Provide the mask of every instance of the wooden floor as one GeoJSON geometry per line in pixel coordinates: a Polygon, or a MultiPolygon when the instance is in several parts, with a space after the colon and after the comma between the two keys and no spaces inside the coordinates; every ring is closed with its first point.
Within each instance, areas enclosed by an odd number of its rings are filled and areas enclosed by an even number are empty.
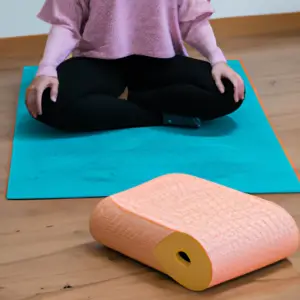
{"type": "MultiPolygon", "coordinates": [[[[15,111],[21,74],[21,65],[36,64],[38,60],[37,56],[26,51],[26,54],[16,57],[9,53],[0,56],[0,162],[1,166],[0,181],[1,192],[0,207],[0,300],[91,300],[95,299],[116,300],[128,299],[161,300],[169,299],[176,300],[200,299],[229,300],[235,299],[242,300],[300,300],[300,256],[299,252],[288,260],[201,293],[194,293],[186,290],[154,271],[95,244],[88,232],[88,220],[90,212],[98,200],[94,199],[14,202],[5,200],[5,194],[11,138],[15,116],[15,111]]],[[[281,36],[273,36],[242,38],[235,38],[221,43],[229,58],[238,58],[243,60],[259,92],[275,128],[299,171],[300,167],[300,57],[300,33],[281,36]]],[[[300,195],[264,195],[263,197],[278,203],[292,214],[300,227],[300,195]]]]}

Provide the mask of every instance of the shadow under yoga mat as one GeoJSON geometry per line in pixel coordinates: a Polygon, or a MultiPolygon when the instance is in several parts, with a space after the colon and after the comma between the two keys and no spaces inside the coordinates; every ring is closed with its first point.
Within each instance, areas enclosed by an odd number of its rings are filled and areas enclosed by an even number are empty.
{"type": "Polygon", "coordinates": [[[261,107],[253,89],[239,61],[231,61],[230,65],[244,78],[247,91],[245,102],[241,109],[230,116],[206,123],[199,129],[187,129],[163,127],[142,128],[76,135],[65,134],[51,129],[31,119],[26,110],[24,102],[25,90],[36,73],[37,67],[24,67],[13,144],[10,174],[7,195],[7,199],[36,199],[98,197],[110,195],[135,186],[158,176],[169,173],[186,173],[210,180],[241,191],[251,193],[267,193],[300,192],[300,183],[295,172],[284,153],[261,107]]]}

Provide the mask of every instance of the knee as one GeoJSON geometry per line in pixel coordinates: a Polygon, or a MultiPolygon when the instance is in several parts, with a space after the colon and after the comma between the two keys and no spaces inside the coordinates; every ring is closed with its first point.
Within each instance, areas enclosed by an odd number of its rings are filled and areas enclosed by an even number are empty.
{"type": "Polygon", "coordinates": [[[240,99],[237,103],[235,100],[235,96],[234,98],[235,93],[235,89],[232,83],[228,80],[224,80],[225,92],[226,93],[222,94],[222,102],[226,103],[227,111],[228,109],[227,114],[229,114],[237,110],[241,107],[244,102],[245,97],[246,95],[246,91],[244,91],[243,99],[240,99]]]}
{"type": "Polygon", "coordinates": [[[50,88],[47,88],[44,92],[42,98],[42,114],[37,117],[37,121],[38,121],[53,128],[62,130],[63,129],[63,125],[62,123],[63,119],[61,113],[61,111],[57,102],[53,102],[50,97],[50,88]]]}

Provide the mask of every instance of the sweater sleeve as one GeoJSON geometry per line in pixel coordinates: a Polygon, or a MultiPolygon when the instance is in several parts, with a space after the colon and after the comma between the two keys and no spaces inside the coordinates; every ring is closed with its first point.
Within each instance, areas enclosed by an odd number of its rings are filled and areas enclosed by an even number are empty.
{"type": "Polygon", "coordinates": [[[48,76],[57,77],[57,73],[56,69],[59,64],[65,60],[76,46],[78,42],[78,40],[73,34],[70,30],[62,26],[55,25],[51,27],[51,28],[46,45],[43,57],[41,61],[37,72],[37,76],[44,75],[48,76]]]}
{"type": "Polygon", "coordinates": [[[209,1],[207,0],[180,0],[181,2],[179,9],[180,26],[183,38],[189,45],[193,47],[201,53],[213,65],[219,62],[226,62],[226,58],[222,51],[219,47],[216,40],[213,30],[209,22],[209,17],[213,14],[213,10],[209,1]]]}
{"type": "Polygon", "coordinates": [[[59,64],[65,60],[74,49],[81,39],[82,30],[85,18],[88,14],[86,2],[88,0],[46,0],[46,1],[38,15],[40,19],[52,25],[46,45],[43,57],[39,65],[37,75],[57,76],[56,69],[59,64]]]}

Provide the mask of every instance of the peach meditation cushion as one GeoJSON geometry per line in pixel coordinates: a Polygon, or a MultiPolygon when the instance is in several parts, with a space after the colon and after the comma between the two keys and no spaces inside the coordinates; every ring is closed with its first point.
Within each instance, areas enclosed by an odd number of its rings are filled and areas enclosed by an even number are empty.
{"type": "Polygon", "coordinates": [[[200,291],[253,271],[283,259],[293,254],[299,246],[299,231],[293,218],[281,207],[273,203],[193,176],[176,174],[162,176],[131,189],[101,200],[93,212],[90,221],[90,231],[95,240],[104,245],[168,275],[181,285],[191,290],[200,291]]]}

